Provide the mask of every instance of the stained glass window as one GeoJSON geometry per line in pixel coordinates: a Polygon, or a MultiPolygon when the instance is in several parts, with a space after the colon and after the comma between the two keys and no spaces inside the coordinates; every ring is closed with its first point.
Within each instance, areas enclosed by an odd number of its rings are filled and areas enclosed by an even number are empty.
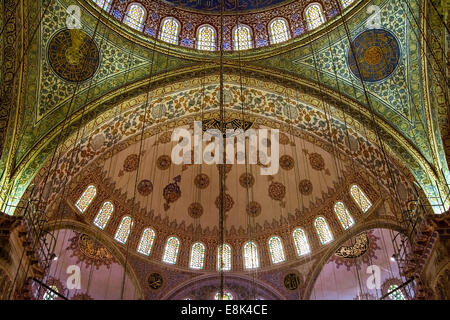
{"type": "Polygon", "coordinates": [[[210,51],[215,51],[216,49],[216,33],[214,28],[208,25],[203,25],[198,28],[197,35],[197,49],[201,50],[210,51]]]}
{"type": "Polygon", "coordinates": [[[290,36],[288,28],[288,24],[286,20],[279,18],[275,18],[269,25],[270,42],[273,44],[280,43],[286,41],[290,38],[290,36]]]}
{"type": "Polygon", "coordinates": [[[54,291],[49,290],[47,288],[47,290],[43,296],[43,300],[55,300],[55,299],[57,296],[57,294],[54,292],[58,292],[59,294],[59,292],[58,288],[54,285],[51,285],[50,288],[54,291]]]}
{"type": "Polygon", "coordinates": [[[316,229],[319,238],[322,244],[323,245],[324,245],[332,241],[333,237],[330,230],[325,218],[321,217],[317,217],[315,220],[314,225],[316,229]]]}
{"type": "MultiPolygon", "coordinates": [[[[390,294],[389,297],[393,300],[406,300],[401,290],[401,289],[390,294]]],[[[394,285],[389,286],[388,291],[389,292],[390,292],[398,288],[398,286],[393,284],[394,285]]]]}
{"type": "Polygon", "coordinates": [[[178,36],[180,29],[180,25],[176,19],[171,17],[169,17],[164,19],[161,23],[161,27],[159,37],[162,41],[173,44],[178,44],[178,36]]]}
{"type": "Polygon", "coordinates": [[[345,206],[343,202],[337,202],[334,207],[335,214],[336,214],[343,228],[346,230],[352,226],[354,225],[354,220],[345,206]]]}
{"type": "Polygon", "coordinates": [[[368,211],[372,205],[370,201],[358,185],[352,185],[350,189],[350,192],[353,198],[358,205],[364,213],[368,211]]]}
{"type": "Polygon", "coordinates": [[[349,6],[354,0],[340,0],[340,2],[343,8],[345,8],[349,6]]]}
{"type": "Polygon", "coordinates": [[[75,205],[80,212],[84,213],[91,203],[95,197],[97,192],[96,186],[90,185],[85,190],[81,196],[78,200],[75,205]]]}
{"type": "Polygon", "coordinates": [[[111,4],[112,0],[93,0],[94,2],[95,3],[100,7],[106,11],[108,11],[108,13],[111,7],[111,4]]]}
{"type": "Polygon", "coordinates": [[[192,245],[190,261],[190,268],[195,269],[203,269],[204,265],[205,251],[205,247],[202,243],[198,242],[192,245]]]}
{"type": "Polygon", "coordinates": [[[155,231],[150,228],[146,228],[143,232],[141,237],[137,251],[140,253],[148,256],[150,254],[155,237],[155,231]]]}
{"type": "Polygon", "coordinates": [[[145,8],[141,5],[137,3],[132,3],[128,8],[128,9],[123,22],[132,28],[138,30],[138,31],[142,31],[143,29],[146,12],[145,8]]]}
{"type": "Polygon", "coordinates": [[[225,291],[224,290],[222,298],[220,292],[217,292],[215,295],[214,299],[217,300],[233,300],[233,296],[230,291],[225,291]]]}
{"type": "Polygon", "coordinates": [[[127,216],[123,217],[121,222],[116,232],[114,239],[123,244],[125,244],[127,240],[131,230],[133,224],[132,219],[130,216],[127,216]]]}
{"type": "Polygon", "coordinates": [[[325,19],[322,8],[321,8],[320,4],[316,3],[313,3],[306,8],[305,13],[305,17],[307,21],[308,29],[312,30],[318,27],[324,23],[325,23],[325,19]]]}
{"type": "Polygon", "coordinates": [[[100,210],[94,220],[94,224],[98,227],[103,230],[106,226],[114,210],[114,207],[112,203],[108,201],[103,204],[100,210]]]}
{"type": "Polygon", "coordinates": [[[176,264],[176,262],[178,254],[180,242],[179,242],[178,238],[174,237],[170,237],[167,241],[164,253],[163,258],[162,257],[163,262],[170,264],[176,264]]]}
{"type": "Polygon", "coordinates": [[[257,245],[253,242],[249,241],[251,242],[247,242],[244,246],[244,261],[245,269],[254,269],[259,267],[259,262],[257,245]]]}
{"type": "Polygon", "coordinates": [[[227,244],[223,244],[223,245],[218,247],[217,266],[217,270],[219,271],[223,270],[224,271],[230,271],[231,269],[231,256],[232,252],[231,251],[231,247],[227,244]]]}
{"type": "Polygon", "coordinates": [[[293,233],[293,237],[295,245],[297,250],[297,254],[300,256],[310,253],[310,248],[306,234],[304,230],[300,228],[296,228],[293,233]]]}
{"type": "Polygon", "coordinates": [[[285,261],[285,257],[282,242],[280,238],[276,236],[272,236],[269,240],[268,244],[269,246],[270,256],[271,254],[272,263],[275,264],[285,261]]]}
{"type": "Polygon", "coordinates": [[[234,50],[244,50],[251,49],[252,47],[252,39],[250,27],[249,27],[245,25],[239,25],[234,29],[233,34],[234,46],[234,50]]]}

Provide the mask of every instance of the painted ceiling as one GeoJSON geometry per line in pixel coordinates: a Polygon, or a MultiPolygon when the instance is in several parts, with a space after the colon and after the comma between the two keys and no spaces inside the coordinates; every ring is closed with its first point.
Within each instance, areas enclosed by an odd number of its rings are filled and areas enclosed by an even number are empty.
{"type": "MultiPolygon", "coordinates": [[[[305,90],[315,94],[321,100],[326,94],[348,102],[347,114],[359,120],[368,128],[375,117],[387,146],[406,164],[429,196],[439,194],[434,184],[439,171],[449,174],[442,145],[431,131],[439,127],[438,121],[423,95],[423,73],[420,36],[416,33],[420,12],[417,1],[407,2],[396,0],[363,1],[344,16],[337,16],[313,33],[307,33],[282,46],[268,47],[242,52],[227,52],[224,57],[228,68],[236,73],[241,69],[247,74],[288,86],[301,84],[305,90]],[[376,77],[368,79],[362,69],[363,82],[349,57],[350,44],[354,45],[357,58],[372,57],[366,71],[376,77]],[[369,5],[380,6],[381,26],[376,32],[368,29],[367,22],[371,15],[366,11],[369,5]],[[368,49],[378,46],[389,59],[389,68],[381,68],[380,50],[368,53],[368,49]]],[[[80,124],[93,120],[120,103],[158,86],[169,86],[179,79],[205,76],[209,72],[217,71],[218,55],[213,53],[203,54],[193,50],[169,46],[125,29],[95,9],[87,1],[80,1],[82,18],[82,36],[72,32],[61,34],[66,27],[68,0],[53,0],[45,8],[42,2],[29,0],[26,8],[29,27],[37,27],[36,37],[32,38],[26,59],[24,83],[25,91],[20,129],[14,150],[13,172],[16,194],[20,196],[43,164],[53,153],[58,144],[76,131],[80,124]],[[86,35],[94,40],[86,50],[98,50],[98,59],[92,61],[92,78],[77,84],[61,77],[50,65],[53,61],[64,70],[63,57],[57,53],[73,39],[86,39],[86,35]],[[41,24],[36,24],[42,14],[43,18],[41,24]],[[98,23],[100,15],[103,22],[98,23]]],[[[236,8],[247,3],[260,8],[274,2],[237,2],[236,8]]],[[[207,5],[207,2],[181,2],[184,6],[207,5]]],[[[6,160],[3,153],[2,168],[6,160]]]]}

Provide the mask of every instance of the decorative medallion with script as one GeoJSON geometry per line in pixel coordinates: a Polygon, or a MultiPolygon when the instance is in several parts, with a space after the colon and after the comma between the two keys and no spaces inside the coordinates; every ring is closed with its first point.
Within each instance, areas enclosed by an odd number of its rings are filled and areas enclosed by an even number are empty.
{"type": "Polygon", "coordinates": [[[76,262],[79,263],[84,262],[87,267],[94,265],[98,269],[104,264],[108,269],[111,264],[116,262],[115,258],[111,255],[109,251],[103,245],[86,234],[80,233],[74,231],[75,236],[69,239],[70,245],[65,249],[72,250],[71,257],[77,257],[78,261],[76,262]]]}
{"type": "Polygon", "coordinates": [[[163,277],[158,273],[151,273],[148,278],[148,284],[151,289],[156,290],[157,290],[162,287],[163,283],[163,277]]]}
{"type": "Polygon", "coordinates": [[[58,76],[67,81],[72,82],[81,82],[87,80],[92,77],[98,68],[100,60],[99,55],[99,51],[95,43],[91,37],[82,30],[74,29],[69,30],[68,29],[58,32],[51,40],[48,49],[48,57],[51,67],[58,76]]]}
{"type": "Polygon", "coordinates": [[[342,265],[346,266],[348,271],[350,271],[351,267],[356,265],[359,270],[361,263],[356,263],[357,258],[362,259],[357,261],[368,264],[372,262],[372,259],[377,259],[376,250],[381,248],[377,245],[377,241],[379,238],[374,235],[372,230],[367,232],[365,232],[358,235],[349,241],[351,245],[342,246],[337,250],[331,260],[335,262],[338,269],[342,265]]]}
{"type": "Polygon", "coordinates": [[[300,284],[300,280],[297,274],[293,273],[288,273],[284,278],[283,282],[285,287],[289,290],[297,290],[300,284]]]}

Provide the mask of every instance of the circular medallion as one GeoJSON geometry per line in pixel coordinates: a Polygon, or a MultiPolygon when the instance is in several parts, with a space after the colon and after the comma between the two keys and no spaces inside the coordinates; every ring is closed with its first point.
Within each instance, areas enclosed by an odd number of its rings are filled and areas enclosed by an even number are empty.
{"type": "Polygon", "coordinates": [[[261,206],[258,202],[252,201],[247,206],[246,210],[248,215],[252,217],[256,217],[260,215],[261,213],[261,206]]]}
{"type": "Polygon", "coordinates": [[[172,133],[171,131],[167,131],[159,135],[158,139],[159,143],[165,144],[171,142],[172,133]]]}
{"type": "Polygon", "coordinates": [[[194,184],[195,184],[197,188],[202,189],[204,189],[208,187],[209,185],[209,179],[208,175],[201,173],[196,176],[194,180],[194,184]]]}
{"type": "Polygon", "coordinates": [[[245,188],[250,188],[254,185],[255,179],[252,174],[248,173],[244,173],[240,176],[239,181],[240,185],[245,188]]]}
{"type": "MultiPolygon", "coordinates": [[[[232,197],[229,194],[225,193],[224,196],[224,208],[225,212],[227,212],[232,209],[233,205],[234,205],[234,201],[232,197]]],[[[219,195],[216,199],[215,204],[218,209],[219,209],[220,203],[220,197],[219,195]]]]}
{"type": "Polygon", "coordinates": [[[307,179],[303,179],[305,180],[301,180],[299,184],[299,190],[302,195],[310,195],[312,192],[313,187],[311,181],[307,179]]]}
{"type": "Polygon", "coordinates": [[[290,143],[290,139],[289,136],[284,133],[280,132],[282,133],[279,133],[279,143],[283,145],[288,145],[290,143]]]}
{"type": "Polygon", "coordinates": [[[300,284],[300,280],[297,274],[293,273],[288,273],[284,278],[283,283],[284,281],[284,286],[289,290],[297,290],[300,284]]]}
{"type": "Polygon", "coordinates": [[[192,203],[188,208],[188,212],[189,216],[190,216],[195,219],[201,217],[203,213],[203,208],[201,204],[196,202],[197,203],[192,203]]]}
{"type": "Polygon", "coordinates": [[[123,166],[124,171],[129,172],[131,172],[137,170],[139,163],[139,156],[136,154],[130,154],[132,155],[128,155],[125,160],[123,166]]]}
{"type": "Polygon", "coordinates": [[[311,153],[309,156],[309,160],[312,168],[315,170],[320,171],[324,169],[325,167],[325,162],[323,158],[320,154],[316,153],[311,153]]]}
{"type": "Polygon", "coordinates": [[[291,156],[287,155],[283,155],[280,159],[280,164],[281,168],[285,170],[289,170],[293,169],[294,165],[294,160],[291,156]]]}
{"type": "Polygon", "coordinates": [[[157,165],[158,169],[162,170],[166,170],[170,167],[171,163],[171,160],[169,156],[167,155],[161,155],[157,160],[157,165]]]}
{"type": "Polygon", "coordinates": [[[151,289],[156,290],[162,287],[163,283],[163,279],[161,275],[158,273],[151,273],[148,278],[148,284],[151,289]]]}
{"type": "Polygon", "coordinates": [[[354,55],[350,47],[348,54],[348,64],[350,69],[355,76],[367,82],[375,82],[380,81],[388,77],[396,68],[399,62],[400,54],[400,46],[393,34],[388,31],[380,29],[372,29],[363,32],[353,40],[354,55]]]}
{"type": "Polygon", "coordinates": [[[167,185],[163,190],[163,196],[165,200],[169,203],[172,203],[178,200],[181,196],[181,190],[177,183],[175,182],[167,185]]]}
{"type": "Polygon", "coordinates": [[[138,185],[137,188],[138,192],[142,195],[144,196],[148,196],[153,190],[153,185],[151,181],[149,180],[141,180],[138,185]]]}
{"type": "Polygon", "coordinates": [[[273,199],[279,201],[281,201],[285,196],[286,192],[286,188],[282,183],[276,182],[272,182],[269,187],[269,196],[273,199]]]}
{"type": "Polygon", "coordinates": [[[66,30],[59,31],[50,41],[48,51],[48,58],[51,66],[55,73],[63,79],[72,82],[82,82],[92,77],[98,68],[99,64],[99,51],[95,43],[91,37],[83,31],[76,29],[66,30]]]}

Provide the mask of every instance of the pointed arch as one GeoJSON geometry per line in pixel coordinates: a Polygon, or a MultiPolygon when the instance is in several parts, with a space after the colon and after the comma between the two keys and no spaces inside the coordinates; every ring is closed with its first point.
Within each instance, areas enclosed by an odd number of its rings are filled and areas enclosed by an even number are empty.
{"type": "Polygon", "coordinates": [[[180,242],[177,237],[171,237],[167,240],[166,244],[163,257],[162,260],[164,263],[172,264],[176,264],[180,243],[180,242]]]}
{"type": "Polygon", "coordinates": [[[109,201],[105,202],[104,202],[102,206],[94,220],[94,225],[103,230],[106,226],[111,216],[114,211],[114,205],[109,201]]]}
{"type": "Polygon", "coordinates": [[[268,240],[269,250],[272,262],[274,264],[280,263],[285,261],[285,256],[282,242],[279,236],[273,236],[268,240]]]}
{"type": "Polygon", "coordinates": [[[322,7],[319,3],[311,3],[311,4],[307,6],[304,13],[306,21],[307,21],[308,30],[313,30],[326,22],[324,14],[322,7]]]}
{"type": "Polygon", "coordinates": [[[192,245],[190,259],[190,268],[192,269],[196,269],[200,270],[203,269],[204,265],[205,251],[205,247],[201,242],[197,242],[192,245]]]}
{"type": "Polygon", "coordinates": [[[155,236],[156,234],[154,230],[150,228],[146,228],[142,233],[142,234],[137,250],[140,253],[149,256],[154,242],[155,236]]]}
{"type": "Polygon", "coordinates": [[[294,242],[298,256],[306,255],[306,254],[310,253],[310,248],[307,236],[305,232],[302,228],[296,228],[293,232],[293,236],[294,242]]]}
{"type": "Polygon", "coordinates": [[[352,197],[363,213],[366,213],[372,206],[372,204],[360,187],[355,184],[350,187],[350,193],[352,197]]]}
{"type": "Polygon", "coordinates": [[[354,224],[354,220],[347,209],[343,202],[340,202],[340,201],[335,203],[334,210],[337,217],[340,222],[342,227],[346,230],[353,226],[354,224]]]}
{"type": "Polygon", "coordinates": [[[269,24],[269,38],[271,44],[275,44],[279,43],[284,42],[290,39],[290,35],[288,22],[283,18],[274,18],[269,24]]]}
{"type": "Polygon", "coordinates": [[[233,29],[233,42],[234,50],[245,50],[253,48],[252,37],[252,32],[250,27],[246,25],[240,24],[233,29]]]}
{"type": "Polygon", "coordinates": [[[330,229],[324,217],[317,217],[314,222],[314,226],[316,230],[318,236],[320,240],[322,245],[324,245],[332,241],[333,237],[330,229]]]}
{"type": "Polygon", "coordinates": [[[229,271],[231,270],[232,262],[232,252],[231,247],[227,244],[223,243],[225,244],[223,244],[217,248],[217,270],[219,271],[223,270],[224,271],[229,271]]]}
{"type": "Polygon", "coordinates": [[[161,21],[161,25],[159,35],[159,39],[165,42],[172,44],[178,44],[178,38],[180,30],[180,24],[177,19],[176,19],[172,17],[166,17],[161,21]]]}
{"type": "Polygon", "coordinates": [[[141,31],[143,30],[145,18],[147,13],[146,10],[142,4],[134,2],[130,4],[126,12],[123,22],[127,25],[136,30],[141,31]]]}
{"type": "Polygon", "coordinates": [[[197,49],[200,50],[211,51],[215,51],[216,49],[216,32],[215,28],[210,25],[206,24],[205,25],[201,25],[197,30],[197,49]]]}
{"type": "Polygon", "coordinates": [[[119,242],[123,244],[125,244],[129,236],[133,223],[132,219],[130,216],[126,216],[124,217],[123,217],[121,222],[118,228],[117,229],[114,239],[119,242]]]}
{"type": "Polygon", "coordinates": [[[92,202],[95,197],[97,193],[97,188],[93,185],[89,185],[82,194],[75,204],[76,208],[82,213],[84,213],[92,202]]]}
{"type": "Polygon", "coordinates": [[[111,4],[112,0],[92,0],[95,4],[104,10],[108,12],[109,12],[111,8],[111,4]]]}
{"type": "Polygon", "coordinates": [[[255,269],[259,267],[259,261],[257,244],[252,241],[246,242],[243,248],[244,261],[244,265],[245,269],[255,269]]]}

